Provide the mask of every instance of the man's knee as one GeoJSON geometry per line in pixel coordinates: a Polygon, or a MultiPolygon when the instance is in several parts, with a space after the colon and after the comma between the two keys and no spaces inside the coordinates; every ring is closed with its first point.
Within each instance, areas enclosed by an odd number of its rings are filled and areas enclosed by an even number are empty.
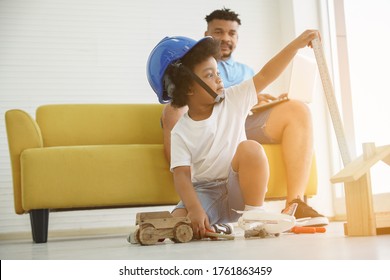
{"type": "Polygon", "coordinates": [[[311,113],[309,107],[304,103],[300,101],[295,100],[291,100],[288,102],[286,102],[287,108],[286,112],[291,116],[293,120],[307,121],[311,121],[311,113]]]}

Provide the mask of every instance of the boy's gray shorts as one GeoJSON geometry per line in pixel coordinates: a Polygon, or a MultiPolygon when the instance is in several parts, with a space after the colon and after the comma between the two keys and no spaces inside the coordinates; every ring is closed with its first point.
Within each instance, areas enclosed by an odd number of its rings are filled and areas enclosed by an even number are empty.
{"type": "MultiPolygon", "coordinates": [[[[220,223],[232,223],[237,221],[241,215],[232,210],[244,210],[245,204],[241,192],[238,179],[238,173],[231,169],[227,180],[207,182],[202,182],[194,183],[194,188],[198,196],[199,200],[208,216],[210,225],[220,223]]],[[[185,206],[181,200],[175,208],[176,209],[181,208],[185,208],[185,206]]]]}

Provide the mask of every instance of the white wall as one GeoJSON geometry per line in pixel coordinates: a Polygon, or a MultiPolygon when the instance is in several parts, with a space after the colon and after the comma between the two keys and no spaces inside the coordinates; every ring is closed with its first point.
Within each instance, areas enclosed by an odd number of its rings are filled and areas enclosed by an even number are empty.
{"type": "MultiPolygon", "coordinates": [[[[245,1],[221,0],[212,1],[156,0],[132,1],[118,0],[0,0],[0,235],[15,232],[29,232],[30,228],[28,215],[14,215],[11,171],[4,122],[4,114],[6,110],[16,108],[25,110],[33,115],[37,106],[50,103],[156,103],[157,99],[147,83],[145,72],[146,60],[151,49],[163,36],[182,35],[197,38],[202,37],[206,27],[205,16],[215,9],[226,7],[233,9],[241,15],[242,23],[238,48],[235,54],[236,59],[248,64],[257,70],[287,42],[295,36],[291,28],[295,23],[294,12],[287,8],[293,6],[294,0],[249,0],[245,1]]],[[[53,213],[50,217],[49,230],[83,229],[90,228],[131,226],[134,222],[134,213],[140,209],[117,209],[113,210],[84,211],[53,213]]],[[[327,204],[321,204],[321,197],[326,195],[328,182],[319,182],[320,194],[315,204],[326,214],[332,214],[327,204]]],[[[266,90],[277,95],[286,87],[282,80],[266,90]]],[[[323,156],[319,155],[319,173],[328,170],[327,163],[322,162],[323,156]]],[[[315,113],[314,118],[319,127],[324,127],[323,118],[315,113]]],[[[299,28],[312,28],[305,23],[299,28]]],[[[302,9],[305,4],[298,3],[302,9]]]]}

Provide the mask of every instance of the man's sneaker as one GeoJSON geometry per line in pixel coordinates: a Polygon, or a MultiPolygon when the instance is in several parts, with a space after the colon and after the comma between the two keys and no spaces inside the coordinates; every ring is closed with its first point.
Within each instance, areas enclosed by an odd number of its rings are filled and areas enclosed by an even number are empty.
{"type": "Polygon", "coordinates": [[[232,234],[233,232],[233,227],[229,224],[219,223],[221,224],[215,224],[211,226],[214,229],[215,233],[226,234],[232,234]]]}
{"type": "MultiPolygon", "coordinates": [[[[298,198],[290,202],[288,207],[285,210],[291,205],[295,203],[297,206],[293,215],[294,215],[296,219],[297,225],[302,226],[325,226],[329,224],[329,220],[327,218],[320,214],[315,210],[300,199],[298,198]]],[[[281,212],[284,213],[284,210],[281,212]]]]}

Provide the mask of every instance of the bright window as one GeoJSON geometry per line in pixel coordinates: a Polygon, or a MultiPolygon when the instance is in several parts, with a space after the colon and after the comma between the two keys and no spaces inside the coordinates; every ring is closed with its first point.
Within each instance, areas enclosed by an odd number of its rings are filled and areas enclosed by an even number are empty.
{"type": "MultiPolygon", "coordinates": [[[[390,18],[389,14],[390,10],[390,1],[386,0],[374,0],[370,1],[362,0],[344,0],[346,35],[347,40],[351,88],[352,102],[357,156],[362,154],[361,143],[370,142],[374,142],[378,146],[390,144],[390,65],[390,38],[389,34],[390,18]]],[[[374,166],[371,173],[373,193],[379,193],[390,192],[390,167],[382,162],[374,166]]]]}

